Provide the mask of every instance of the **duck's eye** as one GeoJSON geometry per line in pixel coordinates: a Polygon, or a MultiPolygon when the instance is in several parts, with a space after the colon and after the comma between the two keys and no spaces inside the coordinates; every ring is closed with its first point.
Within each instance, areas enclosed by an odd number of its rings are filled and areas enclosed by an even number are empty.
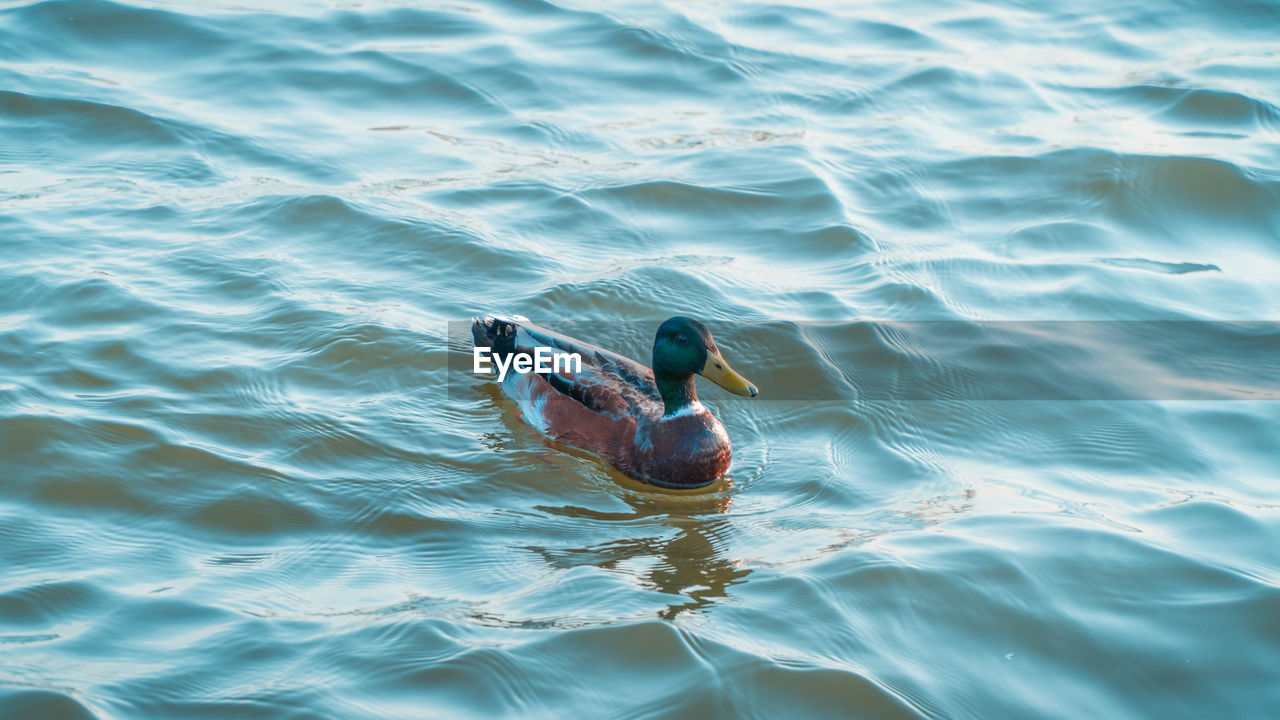
{"type": "Polygon", "coordinates": [[[683,345],[689,343],[688,338],[683,334],[677,334],[676,337],[677,342],[683,345]]]}

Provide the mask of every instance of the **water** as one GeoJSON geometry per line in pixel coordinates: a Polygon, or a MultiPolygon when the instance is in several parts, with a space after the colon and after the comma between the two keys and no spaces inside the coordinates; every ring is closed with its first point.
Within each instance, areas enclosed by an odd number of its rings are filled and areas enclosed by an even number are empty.
{"type": "Polygon", "coordinates": [[[487,2],[480,4],[99,2],[4,3],[0,20],[0,713],[7,718],[345,718],[502,717],[1267,718],[1280,716],[1280,403],[1274,402],[1280,288],[1280,6],[1273,2],[736,4],[487,2]],[[640,357],[662,318],[692,313],[723,338],[728,360],[763,391],[755,402],[702,386],[735,443],[731,483],[693,498],[640,490],[591,457],[544,443],[491,384],[453,372],[447,325],[483,311],[519,313],[640,357]],[[937,323],[942,335],[894,330],[896,323],[937,323]],[[935,384],[893,383],[904,367],[935,384]],[[1141,353],[1115,337],[1140,327],[1141,353]]]}

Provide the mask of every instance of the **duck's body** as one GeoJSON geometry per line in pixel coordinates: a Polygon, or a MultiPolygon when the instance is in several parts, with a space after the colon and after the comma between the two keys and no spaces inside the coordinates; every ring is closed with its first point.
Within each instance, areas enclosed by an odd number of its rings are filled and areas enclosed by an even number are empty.
{"type": "Polygon", "coordinates": [[[728,368],[703,324],[688,318],[671,318],[659,328],[654,347],[654,369],[602,348],[540,328],[521,318],[487,317],[473,321],[473,335],[476,348],[489,348],[494,359],[533,354],[539,345],[556,352],[575,353],[581,358],[581,371],[571,372],[562,367],[552,374],[508,372],[502,382],[504,392],[517,403],[525,420],[546,436],[564,444],[594,452],[631,477],[663,487],[689,488],[707,485],[721,477],[729,468],[731,457],[730,440],[721,422],[698,401],[692,374],[703,374],[735,393],[754,396],[757,389],[728,368]]]}

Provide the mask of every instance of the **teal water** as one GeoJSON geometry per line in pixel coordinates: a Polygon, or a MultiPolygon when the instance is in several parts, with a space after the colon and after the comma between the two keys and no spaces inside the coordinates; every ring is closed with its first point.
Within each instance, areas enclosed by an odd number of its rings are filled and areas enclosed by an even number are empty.
{"type": "Polygon", "coordinates": [[[122,3],[75,0],[0,4],[0,718],[33,718],[1276,718],[1280,713],[1280,406],[1275,400],[1280,310],[1280,7],[1276,2],[575,3],[122,3]],[[731,483],[715,493],[685,497],[636,489],[597,459],[543,442],[491,382],[449,370],[467,355],[448,344],[448,325],[480,312],[519,313],[640,357],[664,317],[695,314],[723,339],[727,359],[762,391],[754,402],[701,386],[735,443],[731,483]],[[929,338],[893,323],[941,323],[929,338]]]}

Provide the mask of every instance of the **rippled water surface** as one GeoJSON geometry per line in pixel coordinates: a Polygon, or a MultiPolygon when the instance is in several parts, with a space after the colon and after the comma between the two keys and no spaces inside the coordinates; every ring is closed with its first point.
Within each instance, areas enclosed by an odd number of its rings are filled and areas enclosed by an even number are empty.
{"type": "Polygon", "coordinates": [[[953,2],[837,4],[458,2],[139,3],[58,0],[0,4],[0,716],[26,718],[1272,718],[1280,716],[1280,448],[1280,5],[1275,2],[953,2]],[[762,396],[752,401],[701,386],[735,443],[730,482],[694,496],[644,491],[595,458],[542,441],[491,382],[449,368],[470,358],[447,340],[450,323],[483,311],[517,313],[645,360],[656,324],[676,313],[703,318],[762,396]]]}

